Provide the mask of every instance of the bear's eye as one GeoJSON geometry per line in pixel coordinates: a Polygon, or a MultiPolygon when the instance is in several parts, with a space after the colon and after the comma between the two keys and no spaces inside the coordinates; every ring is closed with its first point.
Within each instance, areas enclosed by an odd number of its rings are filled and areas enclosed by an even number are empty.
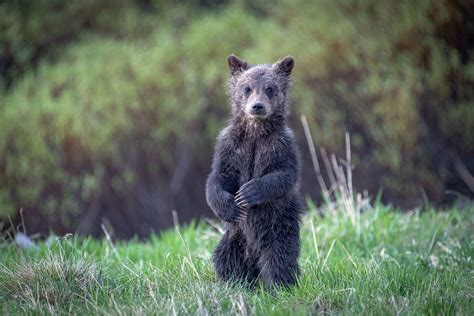
{"type": "Polygon", "coordinates": [[[247,85],[244,89],[245,94],[248,95],[251,93],[252,89],[248,86],[247,85]]]}
{"type": "Polygon", "coordinates": [[[273,96],[275,89],[272,87],[270,86],[266,88],[266,93],[269,97],[273,96]]]}

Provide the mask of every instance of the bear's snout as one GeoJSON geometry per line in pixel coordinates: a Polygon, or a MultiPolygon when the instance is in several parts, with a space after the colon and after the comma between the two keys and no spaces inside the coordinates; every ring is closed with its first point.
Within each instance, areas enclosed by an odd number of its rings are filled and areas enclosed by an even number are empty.
{"type": "Polygon", "coordinates": [[[245,108],[245,112],[246,112],[248,116],[254,119],[264,119],[271,115],[272,114],[271,105],[267,102],[264,101],[260,99],[254,98],[256,99],[251,100],[250,99],[245,108]]]}
{"type": "Polygon", "coordinates": [[[251,108],[251,114],[256,115],[265,115],[266,113],[265,107],[263,103],[259,102],[257,102],[253,104],[251,108]]]}

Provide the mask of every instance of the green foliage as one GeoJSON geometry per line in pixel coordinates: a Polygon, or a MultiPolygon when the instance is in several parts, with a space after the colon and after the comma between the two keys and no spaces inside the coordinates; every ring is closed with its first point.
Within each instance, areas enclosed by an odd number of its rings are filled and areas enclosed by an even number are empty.
{"type": "Polygon", "coordinates": [[[221,235],[212,225],[192,223],[188,226],[166,231],[144,243],[136,241],[118,242],[113,246],[105,240],[79,239],[62,240],[49,246],[41,243],[38,250],[23,251],[8,243],[0,243],[0,300],[5,313],[51,313],[108,314],[112,313],[169,314],[294,314],[303,315],[319,313],[342,314],[472,314],[472,276],[474,248],[473,238],[474,208],[454,209],[447,212],[401,213],[382,205],[361,214],[356,223],[341,211],[321,218],[314,209],[303,219],[301,264],[302,276],[297,286],[290,290],[281,289],[269,291],[259,286],[253,291],[239,285],[224,284],[216,280],[211,264],[211,253],[221,235]],[[55,301],[45,300],[45,293],[54,293],[55,301]]]}
{"type": "Polygon", "coordinates": [[[177,37],[165,32],[157,31],[146,41],[131,42],[120,40],[91,37],[67,49],[59,61],[40,65],[36,72],[27,74],[5,97],[0,117],[3,135],[0,145],[0,155],[6,159],[0,190],[2,198],[1,214],[6,215],[16,212],[15,206],[39,209],[42,214],[57,217],[56,211],[61,209],[61,224],[66,227],[74,227],[70,217],[79,215],[82,209],[104,195],[105,186],[111,186],[119,194],[126,194],[144,171],[146,176],[155,179],[170,172],[176,159],[170,149],[177,140],[186,138],[193,150],[203,145],[210,149],[227,107],[223,84],[226,74],[221,63],[209,63],[209,57],[222,60],[232,48],[252,44],[252,31],[257,25],[253,17],[244,17],[239,9],[229,9],[216,18],[206,17],[190,24],[189,28],[177,37]],[[214,46],[201,45],[214,40],[229,44],[214,46]],[[241,32],[233,32],[237,27],[241,32]]]}
{"type": "Polygon", "coordinates": [[[282,43],[280,50],[294,52],[297,62],[295,104],[301,106],[300,111],[307,114],[314,132],[315,142],[333,152],[341,151],[343,144],[342,130],[348,130],[355,141],[354,146],[358,184],[375,192],[380,186],[384,186],[384,193],[399,201],[415,198],[420,188],[424,188],[432,199],[439,200],[445,187],[445,176],[434,168],[447,168],[437,163],[441,157],[436,157],[432,147],[440,147],[442,142],[450,144],[444,151],[456,150],[465,157],[472,152],[473,144],[469,135],[474,126],[471,119],[474,115],[473,98],[471,86],[474,78],[470,72],[473,64],[472,55],[464,66],[460,62],[461,52],[455,47],[449,46],[439,34],[445,24],[459,22],[456,7],[431,1],[403,1],[382,3],[375,1],[351,2],[343,1],[321,2],[313,6],[303,0],[296,4],[292,1],[281,7],[279,26],[285,22],[287,41],[276,38],[271,41],[282,43]],[[459,99],[452,99],[453,88],[447,82],[455,84],[459,99]],[[378,173],[375,187],[372,180],[363,175],[378,173]],[[441,130],[439,134],[437,124],[441,130]]]}
{"type": "Polygon", "coordinates": [[[0,68],[1,72],[0,84],[1,88],[19,79],[23,73],[42,58],[47,57],[51,58],[60,55],[60,49],[67,43],[80,38],[85,31],[102,34],[106,33],[110,36],[135,38],[150,33],[154,25],[153,20],[145,10],[139,11],[137,7],[138,1],[86,0],[67,3],[59,0],[33,1],[10,1],[0,3],[0,39],[0,68]]]}
{"type": "MultiPolygon", "coordinates": [[[[292,111],[295,125],[300,114],[306,114],[317,146],[325,146],[328,152],[342,152],[344,130],[351,132],[356,172],[356,185],[376,193],[382,186],[387,199],[409,206],[418,205],[422,188],[433,201],[440,201],[449,178],[445,170],[450,168],[436,153],[452,151],[462,158],[472,157],[474,120],[473,94],[474,66],[471,53],[462,51],[442,32],[463,26],[458,5],[435,1],[280,1],[275,5],[247,1],[219,4],[213,1],[187,1],[177,5],[168,1],[124,1],[120,7],[109,1],[81,1],[66,5],[59,0],[25,4],[10,2],[0,5],[1,41],[8,50],[1,53],[16,62],[5,77],[13,83],[0,97],[0,216],[15,215],[21,207],[39,216],[37,220],[68,231],[76,228],[80,214],[96,205],[115,213],[120,208],[134,214],[138,207],[132,196],[143,187],[150,187],[164,195],[163,209],[171,210],[169,183],[183,148],[193,153],[189,179],[204,178],[207,172],[214,139],[229,113],[224,83],[228,74],[225,58],[231,51],[254,63],[269,62],[290,53],[295,56],[296,62],[292,111]]],[[[204,208],[202,189],[192,183],[186,184],[195,199],[204,208]]]]}

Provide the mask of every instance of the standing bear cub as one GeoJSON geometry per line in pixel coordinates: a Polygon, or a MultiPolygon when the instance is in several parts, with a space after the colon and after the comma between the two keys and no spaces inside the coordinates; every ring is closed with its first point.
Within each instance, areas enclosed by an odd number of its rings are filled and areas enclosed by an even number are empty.
{"type": "Polygon", "coordinates": [[[291,74],[294,64],[294,58],[289,56],[274,64],[268,65],[251,65],[235,56],[230,54],[228,62],[231,73],[228,85],[232,106],[232,116],[229,126],[222,130],[218,136],[211,171],[206,184],[206,196],[209,206],[220,219],[226,222],[226,231],[213,253],[213,261],[218,277],[223,280],[246,281],[253,283],[260,278],[267,286],[280,285],[288,286],[294,284],[299,273],[298,259],[300,250],[299,228],[302,209],[299,191],[299,159],[293,132],[287,125],[288,107],[288,95],[291,82],[291,74]]]}

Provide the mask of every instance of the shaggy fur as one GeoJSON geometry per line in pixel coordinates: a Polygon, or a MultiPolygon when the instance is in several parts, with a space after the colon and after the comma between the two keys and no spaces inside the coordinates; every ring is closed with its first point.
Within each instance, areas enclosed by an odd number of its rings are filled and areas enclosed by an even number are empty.
{"type": "Polygon", "coordinates": [[[206,196],[208,204],[215,214],[226,223],[226,232],[213,253],[213,260],[217,274],[222,280],[230,280],[254,282],[259,278],[267,285],[293,285],[299,272],[298,261],[300,249],[299,231],[300,227],[301,201],[299,193],[299,160],[293,133],[287,125],[288,105],[288,93],[294,60],[289,56],[274,64],[268,65],[251,65],[231,54],[228,59],[231,75],[228,86],[232,104],[232,118],[228,127],[221,131],[218,137],[211,172],[206,183],[206,196]]]}

